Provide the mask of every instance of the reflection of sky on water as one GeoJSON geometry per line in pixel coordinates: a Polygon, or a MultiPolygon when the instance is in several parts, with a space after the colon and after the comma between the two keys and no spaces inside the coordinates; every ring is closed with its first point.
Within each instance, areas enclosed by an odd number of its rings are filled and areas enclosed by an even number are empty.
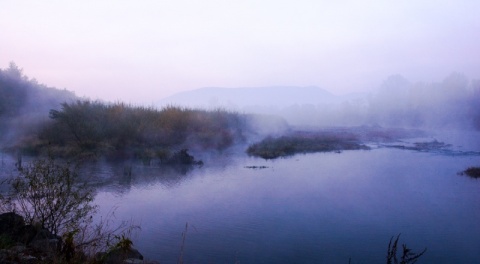
{"type": "Polygon", "coordinates": [[[143,226],[134,242],[148,258],[158,259],[167,263],[175,262],[178,257],[185,223],[189,222],[184,257],[187,262],[204,263],[210,261],[219,263],[240,261],[246,263],[259,262],[272,263],[310,262],[347,263],[350,256],[354,262],[383,263],[386,245],[391,236],[402,233],[401,242],[418,251],[428,246],[427,254],[421,260],[427,262],[467,262],[480,258],[476,248],[480,243],[480,211],[478,207],[480,196],[478,189],[480,182],[456,174],[467,167],[480,164],[480,158],[476,156],[455,157],[391,149],[377,149],[370,151],[346,151],[340,154],[330,153],[303,155],[272,161],[243,157],[231,158],[227,166],[209,163],[203,167],[194,169],[184,175],[162,171],[157,168],[137,170],[132,179],[130,189],[125,189],[119,197],[113,189],[107,189],[97,195],[102,212],[117,204],[117,219],[132,219],[143,226]],[[265,165],[266,169],[249,169],[244,166],[265,165]]]}
{"type": "MultiPolygon", "coordinates": [[[[480,240],[479,180],[456,174],[471,166],[480,166],[480,155],[452,155],[386,148],[375,148],[370,151],[345,151],[341,153],[325,153],[302,155],[269,161],[226,153],[200,157],[206,164],[201,167],[165,167],[156,165],[148,166],[132,162],[116,163],[99,162],[82,167],[82,176],[98,187],[96,201],[100,206],[100,217],[116,206],[116,220],[132,220],[143,227],[134,239],[135,245],[146,257],[168,263],[176,262],[180,252],[181,236],[187,221],[189,224],[185,248],[185,261],[192,263],[233,263],[237,260],[244,263],[320,263],[347,263],[350,257],[353,263],[384,263],[386,247],[391,236],[402,233],[401,241],[418,252],[427,246],[428,251],[420,260],[426,263],[471,263],[479,259],[478,247],[480,240]],[[248,166],[267,166],[262,169],[252,169],[248,166]]],[[[450,144],[453,151],[480,151],[478,133],[451,133],[437,132],[434,136],[417,141],[428,142],[436,140],[450,144]]],[[[14,173],[15,158],[2,153],[0,165],[3,178],[14,173]]],[[[415,143],[418,139],[413,139],[405,143],[415,143]]]]}

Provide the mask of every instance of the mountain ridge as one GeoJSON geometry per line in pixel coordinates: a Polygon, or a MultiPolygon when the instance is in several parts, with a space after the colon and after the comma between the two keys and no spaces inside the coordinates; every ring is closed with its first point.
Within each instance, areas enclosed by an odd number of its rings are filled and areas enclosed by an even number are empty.
{"type": "Polygon", "coordinates": [[[322,88],[315,86],[266,86],[264,87],[238,87],[234,88],[212,87],[204,87],[188,91],[184,91],[162,99],[158,102],[157,106],[175,105],[193,107],[208,108],[223,107],[236,109],[240,108],[257,106],[266,107],[285,107],[293,105],[304,105],[333,104],[346,100],[352,97],[365,97],[365,94],[354,94],[342,96],[337,96],[322,88]]]}

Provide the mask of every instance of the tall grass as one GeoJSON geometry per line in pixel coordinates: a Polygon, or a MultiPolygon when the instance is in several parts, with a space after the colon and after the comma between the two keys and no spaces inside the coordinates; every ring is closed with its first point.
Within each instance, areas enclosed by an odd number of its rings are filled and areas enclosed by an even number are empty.
{"type": "Polygon", "coordinates": [[[80,154],[99,155],[105,155],[118,158],[133,157],[147,160],[154,158],[164,159],[172,152],[183,148],[217,150],[223,150],[235,143],[241,142],[247,129],[246,120],[243,115],[219,109],[212,111],[198,110],[173,106],[169,106],[159,110],[151,107],[134,106],[123,103],[105,103],[97,101],[83,100],[78,100],[72,103],[63,103],[60,110],[51,110],[49,115],[51,120],[44,125],[36,138],[32,138],[22,143],[22,149],[37,153],[47,149],[59,156],[75,156],[80,154]]]}

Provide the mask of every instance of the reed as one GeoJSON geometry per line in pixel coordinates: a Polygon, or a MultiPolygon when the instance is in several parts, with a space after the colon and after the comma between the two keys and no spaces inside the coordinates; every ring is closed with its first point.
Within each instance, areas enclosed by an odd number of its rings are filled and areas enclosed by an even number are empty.
{"type": "Polygon", "coordinates": [[[416,263],[419,258],[427,251],[426,247],[422,252],[418,253],[413,253],[412,249],[408,248],[406,244],[402,244],[402,250],[401,252],[400,263],[397,257],[398,246],[398,242],[401,234],[399,234],[393,242],[393,236],[392,236],[389,242],[388,246],[386,262],[388,264],[411,264],[416,263]]]}

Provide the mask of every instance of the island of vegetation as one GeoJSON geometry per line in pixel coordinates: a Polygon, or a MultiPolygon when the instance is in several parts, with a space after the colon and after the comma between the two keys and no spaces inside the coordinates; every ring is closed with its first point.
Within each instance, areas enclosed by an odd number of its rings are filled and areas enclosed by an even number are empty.
{"type": "Polygon", "coordinates": [[[368,150],[369,147],[360,143],[358,139],[352,135],[346,135],[330,133],[310,132],[298,132],[283,136],[277,138],[269,137],[259,142],[248,147],[247,152],[249,155],[261,157],[265,159],[272,159],[280,157],[292,156],[298,153],[328,152],[332,151],[339,152],[345,150],[368,150]]]}

